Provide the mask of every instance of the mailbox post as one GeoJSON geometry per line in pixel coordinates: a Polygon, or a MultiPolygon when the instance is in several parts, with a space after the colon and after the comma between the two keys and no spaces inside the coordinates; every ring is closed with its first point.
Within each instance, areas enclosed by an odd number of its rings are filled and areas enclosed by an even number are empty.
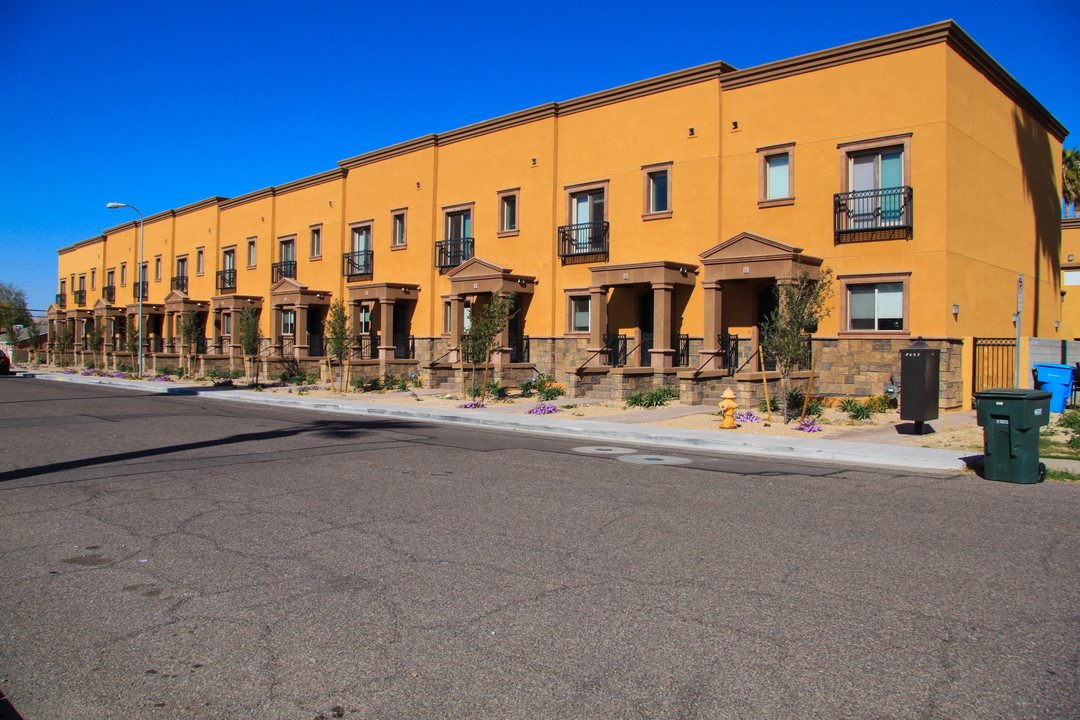
{"type": "Polygon", "coordinates": [[[922,435],[925,430],[924,423],[939,418],[939,370],[940,350],[931,347],[920,339],[900,351],[901,376],[900,399],[900,416],[902,420],[910,420],[915,422],[915,433],[922,435]]]}

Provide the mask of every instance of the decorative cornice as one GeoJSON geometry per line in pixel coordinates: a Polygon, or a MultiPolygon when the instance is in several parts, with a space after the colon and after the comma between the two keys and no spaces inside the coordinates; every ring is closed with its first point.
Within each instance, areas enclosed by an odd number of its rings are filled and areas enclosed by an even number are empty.
{"type": "Polygon", "coordinates": [[[559,115],[567,115],[682,87],[723,77],[737,69],[722,60],[702,65],[643,80],[558,103],[557,110],[559,115]]]}
{"type": "Polygon", "coordinates": [[[1069,131],[1018,82],[952,20],[938,23],[880,37],[723,74],[721,80],[722,90],[731,90],[770,81],[942,43],[946,43],[970,64],[1062,141],[1069,131]]]}
{"type": "Polygon", "coordinates": [[[95,244],[104,242],[106,239],[105,235],[101,235],[90,238],[75,243],[67,247],[58,250],[58,255],[63,255],[75,250],[95,244]]]}
{"type": "Polygon", "coordinates": [[[347,170],[432,147],[437,144],[437,136],[432,134],[363,154],[338,162],[339,166],[347,170]]]}
{"type": "Polygon", "coordinates": [[[274,196],[274,187],[268,187],[223,201],[218,205],[222,210],[235,207],[252,202],[274,196]]]}
{"type": "Polygon", "coordinates": [[[559,113],[559,103],[549,103],[477,123],[436,135],[436,143],[441,146],[491,133],[550,118],[556,117],[559,113]]]}
{"type": "Polygon", "coordinates": [[[103,235],[109,236],[118,234],[127,230],[138,228],[138,220],[132,220],[116,226],[103,230],[103,235]]]}
{"type": "Polygon", "coordinates": [[[348,172],[341,167],[337,168],[271,188],[276,196],[316,186],[344,178],[348,172]]]}
{"type": "Polygon", "coordinates": [[[230,199],[225,197],[214,196],[182,207],[175,210],[175,215],[179,216],[195,212],[213,206],[217,205],[230,199]]]}
{"type": "Polygon", "coordinates": [[[169,209],[144,218],[144,224],[154,223],[167,218],[172,219],[175,215],[176,210],[169,209]]]}

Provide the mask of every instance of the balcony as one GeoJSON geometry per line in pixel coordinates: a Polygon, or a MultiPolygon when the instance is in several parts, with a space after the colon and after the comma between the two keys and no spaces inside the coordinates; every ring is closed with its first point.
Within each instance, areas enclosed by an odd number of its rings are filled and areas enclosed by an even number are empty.
{"type": "Polygon", "coordinates": [[[55,296],[55,302],[61,310],[66,308],[66,293],[60,293],[55,296]]]}
{"type": "Polygon", "coordinates": [[[76,305],[80,307],[85,306],[86,302],[86,292],[85,288],[80,290],[74,290],[72,293],[73,297],[73,301],[76,305]]]}
{"type": "Polygon", "coordinates": [[[562,226],[558,228],[559,239],[558,248],[558,255],[563,258],[572,258],[582,256],[588,256],[607,255],[609,248],[609,221],[599,221],[562,226]]]}
{"type": "Polygon", "coordinates": [[[280,261],[282,262],[273,263],[271,267],[272,271],[272,283],[276,283],[283,278],[296,278],[296,261],[280,261]]]}
{"type": "Polygon", "coordinates": [[[148,297],[148,281],[141,282],[136,282],[132,284],[133,294],[133,298],[136,300],[140,300],[146,301],[148,297]]]}
{"type": "Polygon", "coordinates": [[[236,269],[229,269],[216,272],[216,287],[219,292],[235,292],[236,288],[236,269]]]}
{"type": "Polygon", "coordinates": [[[171,290],[176,291],[180,291],[186,293],[188,288],[188,275],[181,275],[179,276],[175,276],[171,278],[171,290]]]}
{"type": "Polygon", "coordinates": [[[454,238],[436,242],[436,267],[441,269],[455,267],[472,258],[474,250],[474,238],[454,238]]]}
{"type": "Polygon", "coordinates": [[[102,297],[104,301],[110,304],[115,303],[115,286],[109,285],[102,287],[102,297]]]}
{"type": "Polygon", "coordinates": [[[903,186],[834,194],[834,235],[836,244],[854,242],[894,239],[911,239],[913,226],[913,196],[911,186],[903,186]]]}
{"type": "Polygon", "coordinates": [[[362,250],[342,254],[342,275],[347,276],[371,275],[373,271],[373,251],[369,250],[362,250]]]}

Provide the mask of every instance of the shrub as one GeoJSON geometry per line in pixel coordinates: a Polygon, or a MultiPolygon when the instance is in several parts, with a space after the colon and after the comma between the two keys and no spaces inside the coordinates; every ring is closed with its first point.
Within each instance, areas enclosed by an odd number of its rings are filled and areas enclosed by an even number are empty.
{"type": "Polygon", "coordinates": [[[1057,427],[1075,430],[1080,430],[1080,409],[1073,408],[1068,410],[1061,415],[1058,421],[1057,427]]]}
{"type": "Polygon", "coordinates": [[[534,394],[534,390],[537,378],[533,377],[527,379],[520,384],[520,397],[525,398],[531,398],[534,394]]]}
{"type": "Polygon", "coordinates": [[[487,383],[486,388],[487,394],[496,399],[505,399],[508,395],[508,388],[500,384],[499,381],[491,380],[487,383]]]}
{"type": "Polygon", "coordinates": [[[413,373],[408,376],[409,382],[413,388],[423,388],[423,380],[422,376],[418,373],[413,373]]]}
{"type": "Polygon", "coordinates": [[[395,390],[402,392],[409,391],[409,381],[407,377],[402,377],[398,379],[395,385],[395,390]]]}
{"type": "Polygon", "coordinates": [[[770,395],[767,402],[766,402],[765,398],[760,399],[758,405],[758,410],[761,412],[780,412],[780,403],[777,397],[770,395]]]}
{"type": "Polygon", "coordinates": [[[538,388],[538,398],[542,401],[550,401],[558,398],[564,395],[563,389],[557,385],[551,385],[543,388],[538,388]]]}
{"type": "Polygon", "coordinates": [[[874,413],[885,413],[897,406],[896,402],[891,396],[882,394],[870,397],[866,403],[874,413]]]}
{"type": "Polygon", "coordinates": [[[840,404],[840,408],[843,412],[847,413],[850,419],[860,421],[870,419],[875,412],[869,403],[862,403],[854,398],[844,398],[840,404]]]}
{"type": "Polygon", "coordinates": [[[823,404],[820,398],[811,397],[810,401],[806,404],[806,412],[808,416],[819,417],[823,412],[823,404]]]}
{"type": "Polygon", "coordinates": [[[626,405],[629,407],[656,407],[666,405],[668,400],[678,397],[679,393],[678,389],[670,386],[663,386],[647,392],[638,392],[629,394],[626,399],[626,405]]]}
{"type": "Polygon", "coordinates": [[[483,392],[483,387],[477,385],[469,387],[466,391],[466,396],[473,398],[478,398],[482,396],[483,392]]]}
{"type": "Polygon", "coordinates": [[[398,380],[396,376],[392,373],[386,373],[382,379],[380,385],[380,389],[387,390],[392,390],[397,386],[398,380]]]}
{"type": "Polygon", "coordinates": [[[798,412],[801,413],[801,409],[805,400],[805,395],[801,390],[795,389],[789,389],[787,392],[787,403],[790,411],[791,408],[798,408],[798,412]]]}

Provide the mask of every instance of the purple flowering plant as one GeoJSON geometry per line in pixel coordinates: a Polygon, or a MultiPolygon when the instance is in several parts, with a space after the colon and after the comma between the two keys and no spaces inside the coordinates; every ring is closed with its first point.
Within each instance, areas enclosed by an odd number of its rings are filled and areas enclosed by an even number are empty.
{"type": "Polygon", "coordinates": [[[482,409],[485,407],[484,403],[477,401],[470,401],[457,406],[461,409],[482,409]]]}
{"type": "Polygon", "coordinates": [[[761,421],[753,411],[745,411],[735,415],[733,419],[737,422],[752,423],[759,423],[761,421]]]}
{"type": "Polygon", "coordinates": [[[815,423],[815,418],[804,418],[796,427],[796,429],[805,432],[810,433],[821,432],[823,428],[815,423]]]}
{"type": "Polygon", "coordinates": [[[537,405],[525,411],[526,414],[539,415],[547,415],[561,412],[563,411],[552,403],[538,403],[537,405]]]}

